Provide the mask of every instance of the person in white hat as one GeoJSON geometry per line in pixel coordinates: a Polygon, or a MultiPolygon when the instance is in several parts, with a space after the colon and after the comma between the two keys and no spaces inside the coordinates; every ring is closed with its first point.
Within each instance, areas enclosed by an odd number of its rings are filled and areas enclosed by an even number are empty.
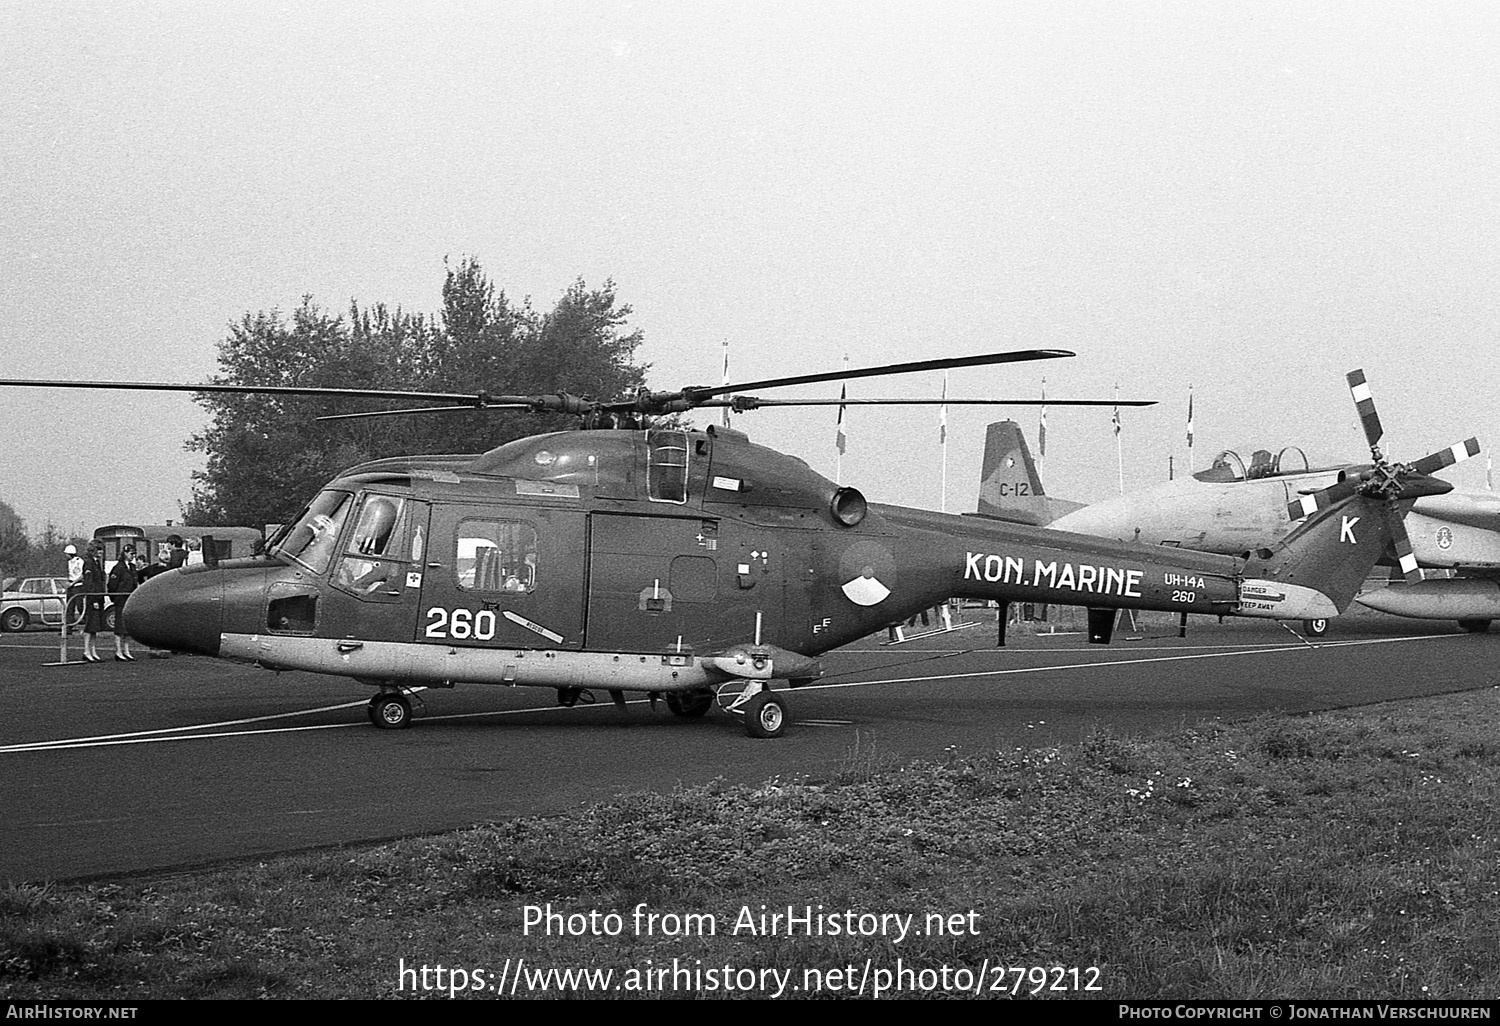
{"type": "Polygon", "coordinates": [[[76,546],[70,543],[65,546],[63,552],[68,557],[67,566],[67,574],[69,581],[66,593],[64,616],[70,625],[82,616],[83,608],[80,596],[83,586],[84,561],[79,555],[76,546]]]}

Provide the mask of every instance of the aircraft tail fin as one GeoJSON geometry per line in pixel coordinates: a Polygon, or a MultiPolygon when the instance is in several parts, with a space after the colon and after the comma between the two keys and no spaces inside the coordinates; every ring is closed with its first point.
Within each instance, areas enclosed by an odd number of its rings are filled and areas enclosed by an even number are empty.
{"type": "Polygon", "coordinates": [[[1393,536],[1392,519],[1404,515],[1406,503],[1396,505],[1379,498],[1359,495],[1318,512],[1271,549],[1254,553],[1242,572],[1240,615],[1290,619],[1316,619],[1339,615],[1349,606],[1369,573],[1390,545],[1393,536]]]}
{"type": "Polygon", "coordinates": [[[987,430],[977,508],[978,514],[1008,521],[1043,526],[1081,505],[1047,497],[1020,426],[1013,419],[990,423],[987,430]]]}

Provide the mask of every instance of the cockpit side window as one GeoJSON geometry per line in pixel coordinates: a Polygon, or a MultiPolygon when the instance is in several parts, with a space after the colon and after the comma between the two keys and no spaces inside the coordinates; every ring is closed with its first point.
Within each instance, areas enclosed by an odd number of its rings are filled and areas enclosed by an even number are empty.
{"type": "Polygon", "coordinates": [[[647,477],[648,497],[651,501],[684,504],[687,500],[688,465],[689,453],[686,431],[668,430],[651,430],[647,435],[648,456],[647,477]]]}
{"type": "Polygon", "coordinates": [[[370,493],[364,497],[354,528],[349,534],[335,578],[336,584],[361,596],[379,597],[400,595],[405,575],[407,550],[403,542],[408,532],[406,500],[402,497],[370,493]]]}

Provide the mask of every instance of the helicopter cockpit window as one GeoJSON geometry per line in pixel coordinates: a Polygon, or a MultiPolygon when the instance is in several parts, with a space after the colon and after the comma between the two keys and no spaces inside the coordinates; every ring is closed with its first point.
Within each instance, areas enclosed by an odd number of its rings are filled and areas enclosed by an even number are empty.
{"type": "Polygon", "coordinates": [[[648,462],[647,472],[648,496],[651,501],[681,503],[687,502],[688,458],[687,432],[676,430],[653,430],[647,434],[648,462]]]}
{"type": "Polygon", "coordinates": [[[403,541],[407,532],[405,499],[397,496],[372,494],[364,497],[336,574],[336,584],[361,595],[399,595],[404,579],[406,554],[403,541]]]}
{"type": "Polygon", "coordinates": [[[537,583],[537,533],[535,527],[526,522],[497,520],[464,520],[458,527],[456,563],[459,587],[464,590],[507,593],[528,593],[535,590],[537,583]]]}
{"type": "Polygon", "coordinates": [[[319,494],[284,535],[284,539],[271,554],[288,556],[315,573],[321,574],[326,569],[335,551],[338,537],[353,503],[353,496],[347,492],[326,491],[319,494]]]}

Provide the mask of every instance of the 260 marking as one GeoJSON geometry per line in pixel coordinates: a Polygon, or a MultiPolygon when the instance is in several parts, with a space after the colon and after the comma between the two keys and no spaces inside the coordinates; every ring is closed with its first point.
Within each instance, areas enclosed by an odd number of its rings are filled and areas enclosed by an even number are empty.
{"type": "Polygon", "coordinates": [[[497,629],[497,617],[492,610],[473,611],[461,608],[450,611],[442,607],[431,607],[425,614],[429,619],[424,635],[431,638],[450,638],[458,640],[493,640],[497,629]]]}

